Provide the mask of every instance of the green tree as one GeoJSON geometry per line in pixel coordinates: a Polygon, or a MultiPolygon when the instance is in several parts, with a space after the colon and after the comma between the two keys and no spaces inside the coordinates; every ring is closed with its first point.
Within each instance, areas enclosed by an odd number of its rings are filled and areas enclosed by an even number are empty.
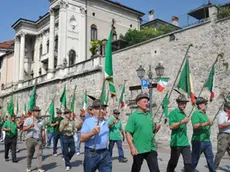
{"type": "Polygon", "coordinates": [[[95,56],[95,51],[98,45],[100,45],[101,48],[102,46],[102,41],[98,40],[94,40],[91,42],[91,46],[90,51],[93,57],[94,54],[95,56]]]}
{"type": "Polygon", "coordinates": [[[226,7],[219,7],[218,18],[222,19],[221,18],[229,17],[230,15],[230,9],[226,7]]]}

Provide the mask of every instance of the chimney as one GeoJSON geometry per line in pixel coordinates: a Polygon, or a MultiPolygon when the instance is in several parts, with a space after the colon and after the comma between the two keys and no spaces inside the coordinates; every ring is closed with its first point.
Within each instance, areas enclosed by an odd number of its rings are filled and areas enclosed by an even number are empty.
{"type": "Polygon", "coordinates": [[[179,26],[179,21],[178,23],[179,19],[179,18],[175,16],[173,16],[172,19],[172,24],[176,26],[179,26]]]}
{"type": "Polygon", "coordinates": [[[147,13],[149,13],[149,22],[153,20],[154,18],[154,10],[151,10],[147,13]]]}

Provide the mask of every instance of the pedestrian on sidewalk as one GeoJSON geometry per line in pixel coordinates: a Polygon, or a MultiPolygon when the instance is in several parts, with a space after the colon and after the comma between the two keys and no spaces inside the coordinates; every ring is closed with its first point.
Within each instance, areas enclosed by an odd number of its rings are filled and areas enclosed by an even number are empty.
{"type": "Polygon", "coordinates": [[[27,156],[27,172],[31,172],[31,165],[34,153],[36,151],[38,166],[38,172],[42,172],[46,171],[42,169],[42,146],[45,146],[46,142],[45,137],[45,130],[43,125],[40,119],[39,118],[40,108],[37,106],[36,105],[33,109],[32,116],[27,118],[26,119],[24,123],[23,130],[24,131],[26,131],[26,138],[27,156]]]}
{"type": "Polygon", "coordinates": [[[62,111],[60,109],[56,108],[56,111],[57,117],[53,119],[51,126],[54,128],[53,133],[53,155],[55,156],[59,155],[57,154],[57,150],[58,140],[60,140],[61,149],[62,155],[63,153],[63,144],[62,133],[60,131],[60,124],[63,119],[62,116],[62,111]]]}
{"type": "Polygon", "coordinates": [[[80,138],[82,142],[85,142],[84,166],[84,172],[94,172],[97,170],[100,172],[112,172],[112,161],[111,156],[107,148],[108,143],[109,133],[108,122],[104,117],[106,114],[106,109],[107,105],[105,104],[101,104],[101,100],[96,99],[95,101],[94,99],[92,106],[93,116],[85,120],[82,127],[81,131],[81,135],[80,138]],[[100,109],[101,106],[101,111],[100,109]],[[98,124],[99,121],[99,126],[98,124]]]}
{"type": "Polygon", "coordinates": [[[12,157],[12,161],[13,163],[17,163],[18,161],[16,157],[17,138],[18,130],[18,126],[15,120],[16,120],[16,115],[13,114],[10,118],[10,119],[5,122],[3,126],[3,130],[6,133],[4,143],[5,141],[5,161],[9,161],[9,156],[8,158],[9,151],[11,148],[12,157]]]}
{"type": "Polygon", "coordinates": [[[226,151],[228,152],[228,155],[230,155],[230,102],[225,102],[224,107],[224,111],[220,112],[218,119],[219,135],[218,133],[217,140],[218,140],[217,147],[217,152],[216,154],[214,164],[215,162],[216,171],[220,170],[219,169],[219,165],[226,151]]]}
{"type": "Polygon", "coordinates": [[[81,130],[84,120],[85,116],[82,114],[80,114],[80,118],[77,124],[76,125],[77,133],[76,131],[75,140],[75,144],[76,152],[77,156],[80,155],[80,149],[81,141],[80,140],[81,130]]]}
{"type": "Polygon", "coordinates": [[[124,157],[124,152],[122,146],[122,141],[126,140],[125,139],[124,131],[123,130],[121,120],[119,118],[120,112],[116,109],[113,110],[113,115],[109,120],[108,122],[109,126],[109,150],[112,158],[113,149],[115,142],[117,145],[119,157],[118,158],[119,162],[123,162],[123,163],[128,161],[128,159],[124,157]]]}
{"type": "Polygon", "coordinates": [[[125,130],[126,134],[126,138],[130,148],[131,153],[133,157],[132,172],[140,172],[144,158],[147,162],[148,167],[150,172],[157,172],[161,171],[159,169],[157,157],[158,156],[155,145],[154,140],[155,133],[160,129],[160,125],[156,124],[155,123],[152,118],[151,114],[147,111],[149,98],[147,95],[140,93],[136,98],[136,103],[138,107],[138,109],[129,116],[125,130]]]}
{"type": "Polygon", "coordinates": [[[65,117],[62,121],[61,119],[60,127],[60,131],[62,134],[62,138],[63,138],[62,142],[63,146],[63,154],[65,162],[66,170],[67,171],[69,171],[71,169],[71,165],[70,161],[75,153],[75,146],[74,139],[74,135],[76,132],[76,126],[74,121],[72,120],[71,119],[71,110],[67,109],[65,109],[64,112],[65,117]]]}
{"type": "Polygon", "coordinates": [[[193,126],[192,145],[192,164],[193,172],[195,172],[200,158],[201,154],[204,153],[208,166],[209,172],[216,172],[215,168],[214,161],[213,162],[214,157],[212,149],[212,145],[210,139],[210,128],[213,124],[213,121],[210,121],[207,114],[206,113],[208,100],[207,100],[202,97],[198,97],[196,101],[196,103],[198,110],[197,110],[192,114],[191,121],[193,126]]]}
{"type": "Polygon", "coordinates": [[[171,142],[170,140],[171,154],[170,159],[167,166],[167,172],[174,172],[178,162],[180,155],[181,154],[182,154],[184,162],[184,171],[187,172],[192,172],[192,159],[189,141],[188,142],[187,129],[187,125],[190,120],[190,117],[187,117],[184,111],[185,111],[186,106],[188,101],[185,96],[186,95],[181,94],[176,100],[178,107],[171,111],[169,115],[169,126],[172,131],[171,134],[171,142]]]}

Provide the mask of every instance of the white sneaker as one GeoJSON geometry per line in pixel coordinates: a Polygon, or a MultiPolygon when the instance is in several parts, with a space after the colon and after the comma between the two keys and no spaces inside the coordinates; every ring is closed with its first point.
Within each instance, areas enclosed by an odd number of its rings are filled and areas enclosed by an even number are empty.
{"type": "Polygon", "coordinates": [[[80,152],[77,152],[76,155],[79,156],[80,154],[80,152]]]}
{"type": "Polygon", "coordinates": [[[54,154],[52,155],[56,157],[59,155],[56,153],[54,154]]]}
{"type": "Polygon", "coordinates": [[[68,165],[66,168],[66,171],[69,171],[70,169],[70,167],[68,165]]]}
{"type": "Polygon", "coordinates": [[[27,168],[26,172],[31,172],[31,169],[29,168],[27,168]]]}
{"type": "Polygon", "coordinates": [[[44,172],[46,171],[42,169],[38,169],[37,172],[44,172]]]}

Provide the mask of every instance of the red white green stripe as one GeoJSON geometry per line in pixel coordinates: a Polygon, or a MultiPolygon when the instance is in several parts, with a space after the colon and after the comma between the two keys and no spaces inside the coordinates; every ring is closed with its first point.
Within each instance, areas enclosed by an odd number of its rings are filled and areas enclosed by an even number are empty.
{"type": "Polygon", "coordinates": [[[168,83],[168,78],[160,78],[160,80],[158,82],[157,86],[157,90],[158,92],[162,92],[165,88],[168,83]]]}

